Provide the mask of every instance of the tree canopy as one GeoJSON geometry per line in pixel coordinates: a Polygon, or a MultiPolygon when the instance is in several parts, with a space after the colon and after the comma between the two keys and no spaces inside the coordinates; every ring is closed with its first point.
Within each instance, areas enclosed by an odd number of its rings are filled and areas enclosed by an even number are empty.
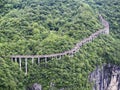
{"type": "Polygon", "coordinates": [[[119,34],[120,30],[119,19],[119,14],[120,5],[119,1],[115,0],[74,0],[0,0],[0,89],[9,90],[25,90],[29,86],[30,86],[34,83],[40,83],[44,90],[58,90],[63,87],[66,90],[91,90],[91,85],[88,81],[88,76],[90,72],[94,70],[96,66],[101,65],[104,63],[110,63],[119,65],[120,61],[119,62],[120,56],[120,41],[119,34]],[[28,73],[25,77],[24,72],[24,60],[22,63],[23,67],[21,72],[19,69],[19,65],[16,63],[12,63],[10,59],[10,55],[42,55],[46,54],[57,53],[69,50],[78,42],[87,37],[98,30],[103,27],[98,17],[98,13],[101,13],[103,17],[109,21],[110,25],[110,35],[101,35],[94,41],[82,47],[79,52],[75,54],[75,56],[71,58],[67,56],[63,57],[59,60],[55,59],[51,60],[46,64],[43,62],[39,65],[35,64],[33,66],[29,60],[28,64],[28,73]],[[53,84],[51,87],[51,83],[53,84]]]}

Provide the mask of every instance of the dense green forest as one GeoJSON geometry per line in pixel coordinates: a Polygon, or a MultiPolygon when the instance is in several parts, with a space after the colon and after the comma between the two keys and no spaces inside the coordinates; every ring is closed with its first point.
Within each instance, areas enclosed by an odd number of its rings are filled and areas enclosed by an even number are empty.
{"type": "Polygon", "coordinates": [[[37,83],[42,84],[43,90],[58,90],[61,88],[65,88],[65,90],[91,90],[91,85],[88,81],[88,76],[90,72],[94,70],[96,66],[101,65],[104,63],[110,63],[120,65],[120,35],[119,37],[120,31],[120,12],[119,14],[120,6],[120,1],[116,0],[75,0],[0,0],[0,90],[4,89],[5,90],[25,90],[27,86],[31,86],[33,83],[37,83]],[[16,63],[12,63],[10,59],[10,55],[41,55],[55,53],[63,52],[63,51],[71,49],[78,42],[84,38],[88,37],[90,35],[101,28],[103,28],[98,16],[99,12],[106,19],[110,22],[110,35],[102,35],[100,36],[92,42],[82,47],[79,52],[75,54],[75,56],[71,58],[67,56],[62,58],[61,60],[54,59],[49,61],[45,66],[43,62],[39,65],[36,64],[32,65],[29,61],[29,67],[27,76],[24,73],[24,66],[22,71],[19,70],[19,65],[16,63]],[[52,86],[50,85],[51,81],[54,85],[52,86]]]}

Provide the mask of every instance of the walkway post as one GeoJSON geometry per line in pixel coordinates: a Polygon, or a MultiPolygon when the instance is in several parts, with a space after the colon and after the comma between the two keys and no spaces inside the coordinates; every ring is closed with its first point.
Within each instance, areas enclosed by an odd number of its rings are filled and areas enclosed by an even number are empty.
{"type": "Polygon", "coordinates": [[[45,57],[45,63],[47,63],[47,57],[45,57]]]}
{"type": "Polygon", "coordinates": [[[62,56],[60,54],[59,58],[60,60],[62,56]]]}
{"type": "Polygon", "coordinates": [[[32,56],[32,65],[34,62],[34,58],[32,56]]]}
{"type": "Polygon", "coordinates": [[[27,58],[25,58],[25,74],[27,74],[27,58]]]}
{"type": "Polygon", "coordinates": [[[21,58],[19,58],[19,62],[20,70],[21,72],[21,58]]]}
{"type": "Polygon", "coordinates": [[[40,62],[40,57],[38,57],[38,65],[40,62]]]}
{"type": "Polygon", "coordinates": [[[15,63],[17,63],[17,58],[15,56],[15,63]]]}

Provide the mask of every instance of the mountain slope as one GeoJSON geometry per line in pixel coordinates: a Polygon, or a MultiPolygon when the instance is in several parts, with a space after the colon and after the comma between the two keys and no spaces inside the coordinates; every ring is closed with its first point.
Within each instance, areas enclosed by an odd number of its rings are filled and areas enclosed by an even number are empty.
{"type": "MultiPolygon", "coordinates": [[[[77,1],[58,1],[54,0],[48,1],[31,1],[27,1],[19,2],[21,6],[16,7],[11,10],[1,18],[0,28],[1,32],[0,34],[1,36],[0,40],[1,42],[0,43],[2,43],[1,48],[7,44],[6,42],[9,42],[9,46],[6,46],[9,48],[9,52],[7,52],[7,55],[14,54],[48,54],[52,53],[61,52],[70,49],[74,44],[76,42],[84,38],[89,35],[100,27],[100,26],[99,22],[91,8],[86,4],[81,2],[77,3],[75,2],[77,1]],[[25,5],[24,7],[24,3],[26,3],[25,5]],[[60,42],[55,42],[58,41],[60,42]],[[10,47],[13,46],[15,47],[10,47]],[[49,51],[44,51],[47,50],[49,51]]],[[[1,55],[6,55],[4,51],[1,55]]]]}
{"type": "Polygon", "coordinates": [[[44,90],[53,89],[57,90],[63,88],[70,90],[91,90],[91,86],[87,79],[90,72],[94,70],[97,65],[101,65],[104,63],[112,63],[119,64],[119,40],[112,37],[108,35],[109,36],[102,35],[97,39],[93,42],[86,45],[82,47],[80,51],[72,58],[70,58],[67,56],[58,61],[57,59],[52,60],[47,63],[45,68],[45,63],[31,65],[31,63],[29,60],[28,71],[28,75],[26,76],[23,75],[24,69],[24,63],[22,63],[23,67],[23,71],[19,71],[18,64],[11,63],[9,56],[18,54],[23,55],[39,55],[55,53],[62,52],[70,49],[79,41],[93,33],[99,29],[103,27],[100,22],[98,16],[92,8],[85,2],[80,1],[76,0],[16,0],[10,1],[5,0],[0,6],[2,11],[0,11],[1,14],[0,19],[0,56],[0,60],[4,63],[2,67],[0,76],[6,81],[0,82],[0,87],[7,90],[9,86],[11,90],[19,90],[17,89],[23,90],[23,87],[31,86],[32,84],[36,82],[41,84],[44,90]],[[8,74],[3,73],[4,69],[9,71],[11,76],[7,76],[8,74]],[[12,87],[10,87],[9,81],[13,81],[14,83],[12,87]],[[53,82],[53,86],[49,85],[53,82]],[[13,78],[12,80],[8,78],[13,78]],[[17,83],[20,82],[20,84],[17,83]]]}

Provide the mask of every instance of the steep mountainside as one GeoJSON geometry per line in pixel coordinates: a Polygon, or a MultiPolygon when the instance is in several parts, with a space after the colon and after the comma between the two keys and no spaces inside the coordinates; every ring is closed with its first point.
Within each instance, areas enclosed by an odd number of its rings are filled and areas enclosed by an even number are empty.
{"type": "Polygon", "coordinates": [[[84,1],[87,2],[89,4],[94,8],[99,10],[101,14],[102,12],[103,14],[109,21],[111,34],[110,34],[113,38],[114,36],[114,41],[115,42],[111,41],[112,42],[115,44],[110,44],[115,50],[115,51],[111,53],[111,55],[108,51],[107,53],[109,53],[109,54],[106,55],[109,56],[107,63],[104,67],[103,70],[100,69],[100,68],[97,69],[92,72],[95,73],[96,71],[99,72],[99,70],[102,70],[100,71],[101,74],[98,73],[95,74],[91,79],[94,81],[94,76],[99,78],[95,81],[96,82],[92,85],[94,85],[93,90],[119,90],[120,88],[119,86],[120,82],[119,77],[120,75],[119,70],[120,70],[119,68],[120,64],[119,59],[120,61],[120,42],[119,44],[120,40],[120,11],[119,13],[120,7],[120,1],[116,0],[95,0],[91,1],[84,1]],[[102,79],[101,80],[100,83],[98,79],[102,79]],[[103,71],[104,69],[104,72],[102,73],[101,72],[102,71],[103,71]],[[103,77],[101,77],[101,75],[105,76],[103,77]],[[103,81],[104,78],[104,83],[103,81]],[[97,83],[99,82],[99,84],[97,83]],[[116,66],[117,65],[119,66],[116,66]]]}
{"type": "Polygon", "coordinates": [[[93,82],[94,84],[93,89],[91,90],[119,90],[120,88],[120,67],[115,65],[107,64],[105,65],[104,65],[101,67],[97,67],[97,69],[90,74],[89,77],[90,82],[93,82]]]}
{"type": "MultiPolygon", "coordinates": [[[[12,55],[39,55],[55,53],[63,52],[63,51],[71,49],[75,44],[84,38],[87,37],[99,29],[103,27],[99,21],[98,14],[95,9],[98,4],[92,0],[88,2],[83,0],[82,1],[78,0],[0,0],[0,58],[0,89],[11,90],[25,90],[26,86],[30,86],[34,83],[38,83],[42,85],[43,90],[57,90],[61,89],[70,90],[91,90],[92,88],[91,84],[88,81],[88,77],[89,73],[93,71],[95,67],[104,63],[108,63],[119,64],[120,55],[119,44],[120,46],[119,37],[119,30],[117,26],[117,30],[112,27],[112,31],[111,35],[102,35],[100,36],[92,42],[82,47],[78,53],[73,57],[71,58],[67,56],[63,57],[59,60],[55,59],[51,60],[46,64],[44,62],[39,65],[35,64],[35,62],[33,66],[29,60],[28,65],[28,73],[25,77],[24,72],[24,61],[22,64],[22,71],[19,70],[19,64],[11,62],[9,56],[12,55]]],[[[100,11],[101,11],[102,15],[110,21],[110,19],[101,7],[100,11]]],[[[112,22],[109,23],[112,25],[112,22]]]]}
{"type": "Polygon", "coordinates": [[[65,50],[68,50],[73,47],[74,43],[84,38],[97,30],[100,26],[99,22],[97,18],[97,15],[95,15],[93,10],[86,4],[81,2],[75,3],[78,1],[69,0],[71,1],[59,0],[53,0],[29,1],[31,0],[20,2],[22,1],[18,0],[19,2],[16,6],[16,4],[12,6],[13,5],[9,2],[4,6],[11,6],[12,9],[7,13],[3,16],[1,17],[0,22],[1,20],[0,27],[0,36],[1,36],[0,40],[2,44],[0,44],[0,47],[3,52],[0,53],[0,55],[4,55],[19,54],[33,54],[31,55],[40,54],[48,54],[57,52],[61,52],[65,50]]]}
{"type": "Polygon", "coordinates": [[[119,36],[120,32],[120,12],[119,14],[120,10],[120,1],[116,0],[108,0],[110,1],[106,0],[92,0],[94,1],[90,0],[92,1],[88,0],[89,1],[85,0],[85,2],[89,4],[94,8],[98,10],[99,10],[99,12],[103,14],[109,21],[111,29],[111,31],[114,35],[114,37],[120,39],[120,34],[119,36]]]}

